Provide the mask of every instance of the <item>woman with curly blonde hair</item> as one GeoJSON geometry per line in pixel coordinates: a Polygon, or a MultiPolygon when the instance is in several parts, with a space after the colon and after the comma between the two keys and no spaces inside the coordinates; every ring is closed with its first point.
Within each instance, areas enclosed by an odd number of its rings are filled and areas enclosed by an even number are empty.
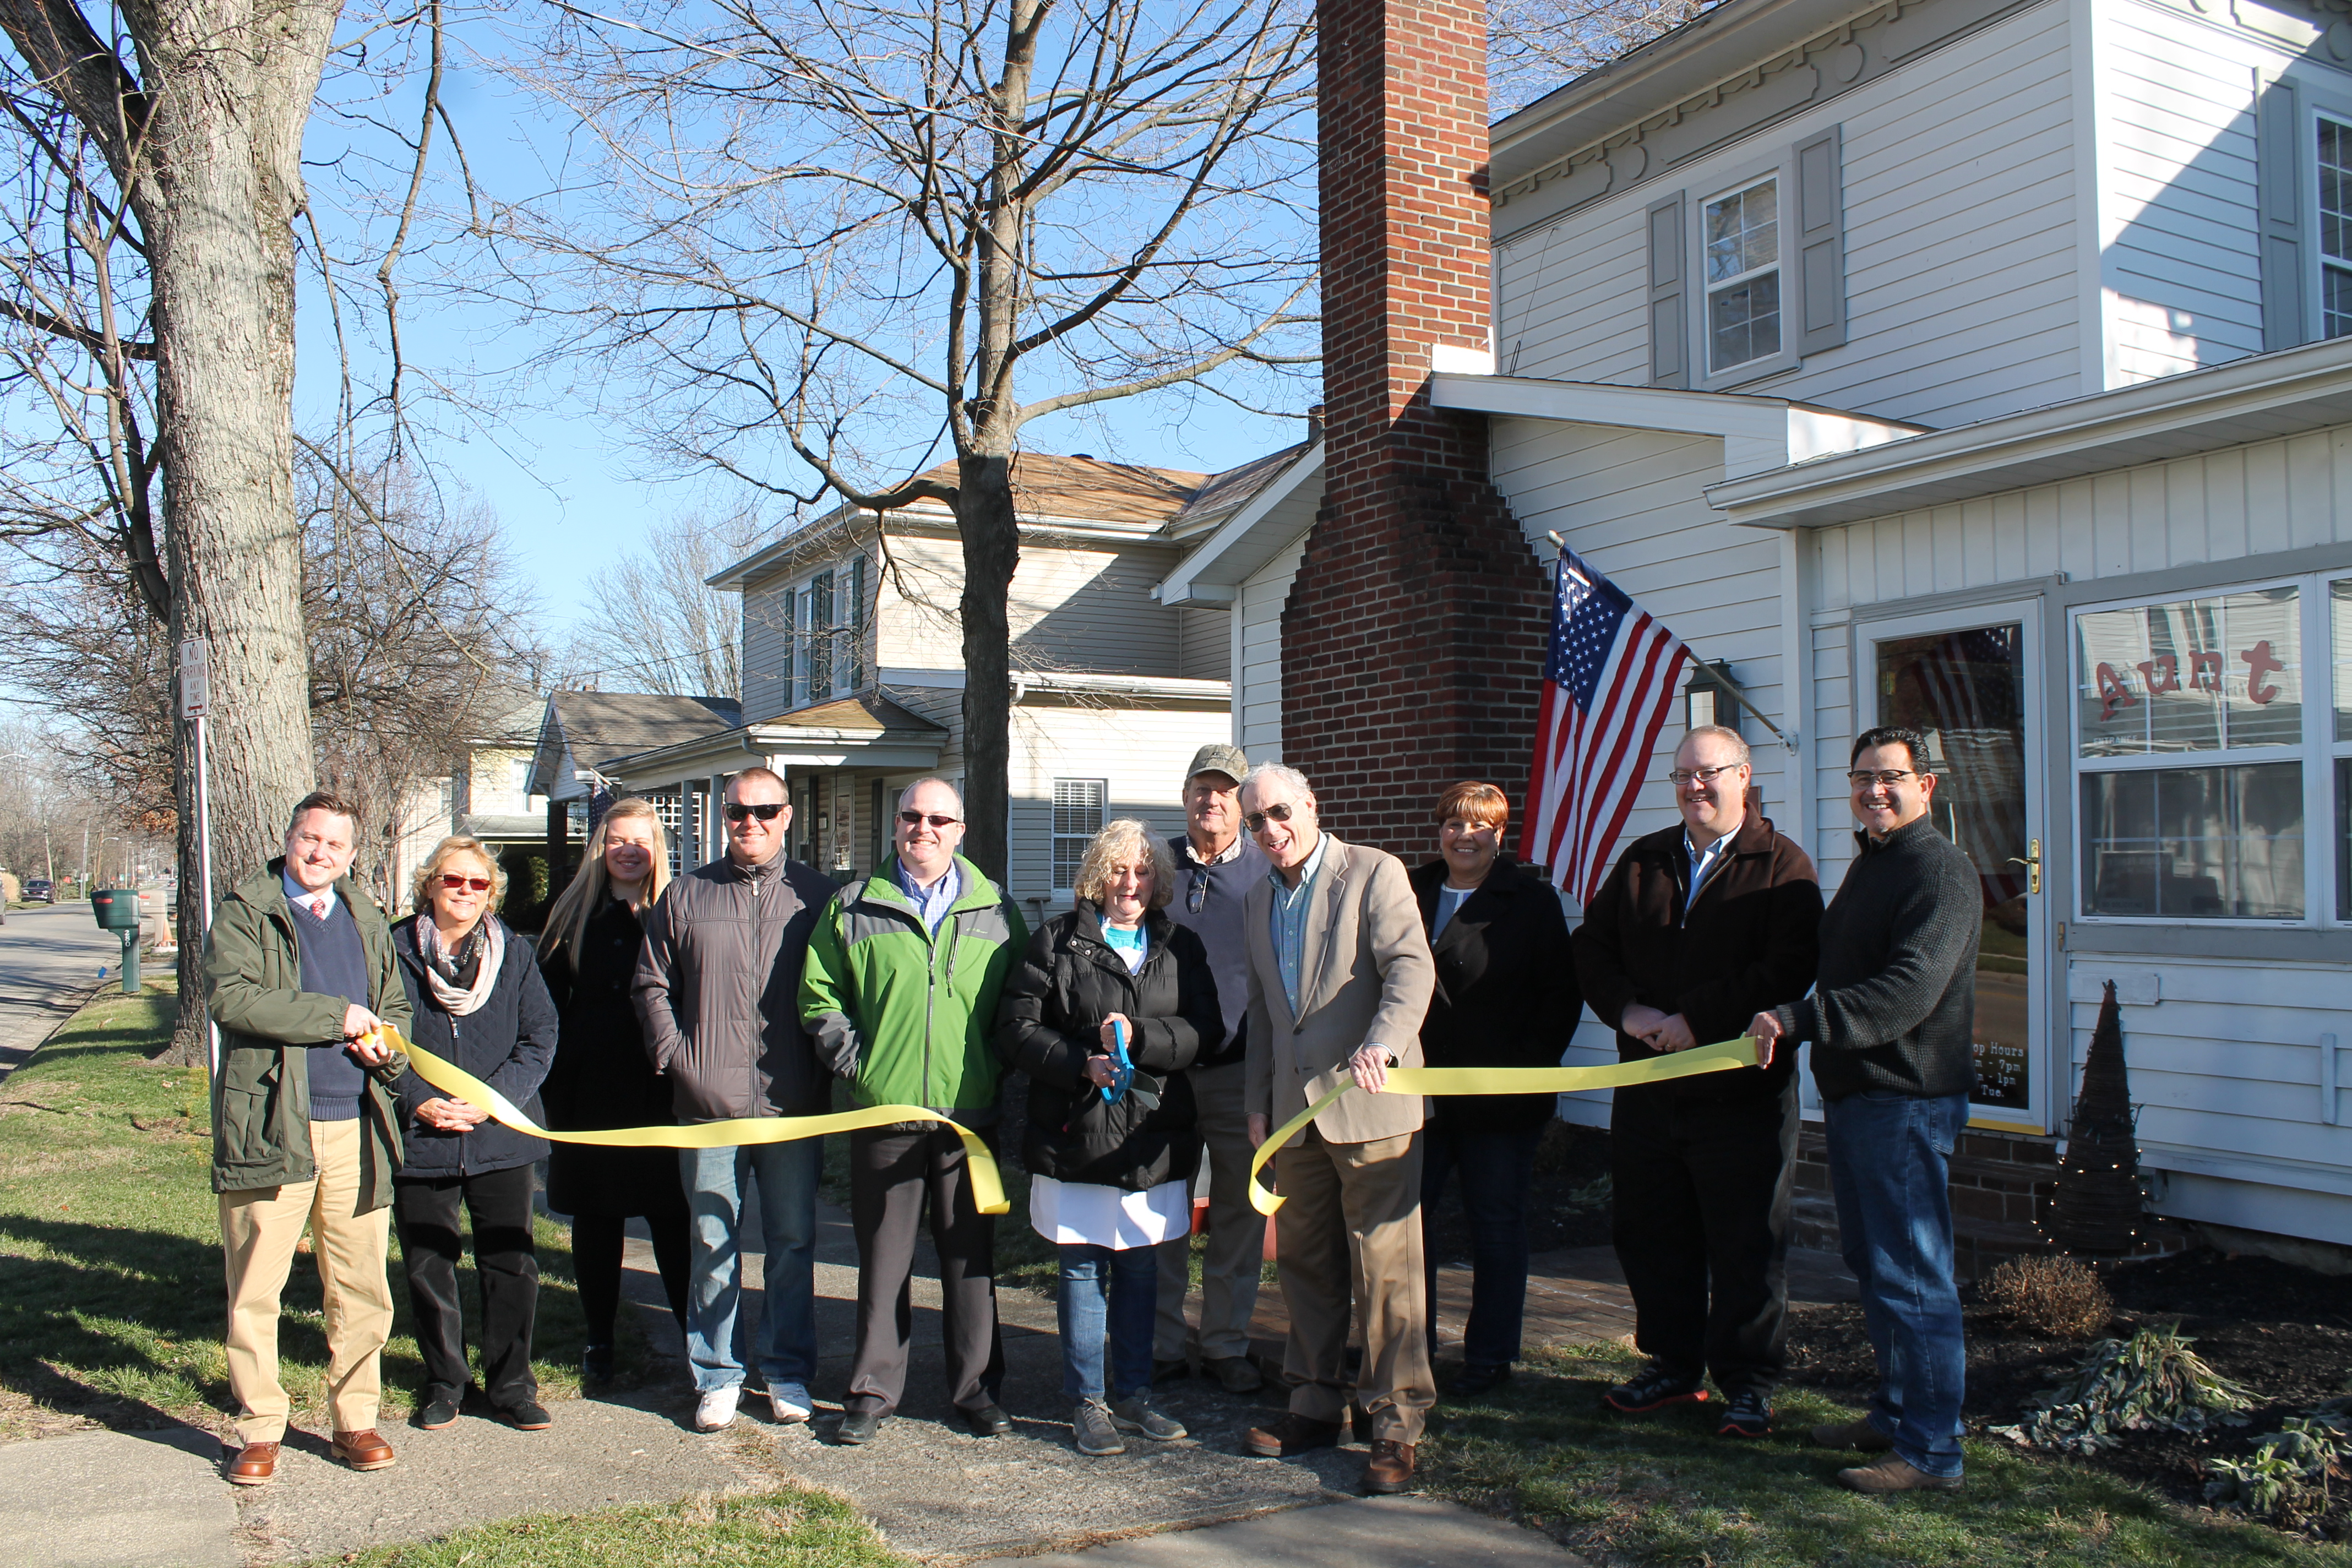
{"type": "Polygon", "coordinates": [[[1150,1394],[1158,1284],[1158,1244],[1186,1233],[1190,1217],[1188,1190],[1202,1148],[1186,1068],[1223,1030],[1213,973],[1202,939],[1164,913],[1175,889],[1175,870],[1166,842],[1139,820],[1108,823],[1088,846],[1076,877],[1076,909],[1044,924],[1003,989],[995,1028],[999,1054],[1031,1079],[1023,1159],[1029,1171],[1032,1226],[1058,1247],[1061,1262],[1060,1323],[1076,1445],[1087,1456],[1123,1453],[1122,1431],[1164,1441],[1184,1436],[1186,1428],[1153,1406],[1150,1394]],[[1107,1331],[1111,1352],[1108,1378],[1103,1356],[1107,1331]]]}

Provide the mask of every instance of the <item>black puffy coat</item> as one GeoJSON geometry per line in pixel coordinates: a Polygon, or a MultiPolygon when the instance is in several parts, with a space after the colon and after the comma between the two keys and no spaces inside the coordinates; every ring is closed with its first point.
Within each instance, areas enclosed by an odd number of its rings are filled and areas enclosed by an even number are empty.
{"type": "MultiPolygon", "coordinates": [[[[1572,1037],[1583,1007],[1562,907],[1556,892],[1506,856],[1498,858],[1431,945],[1439,980],[1421,1031],[1423,1058],[1429,1068],[1557,1068],[1572,1037]]],[[[1557,1110],[1556,1094],[1432,1097],[1434,1115],[1466,1130],[1527,1131],[1547,1123],[1557,1110]]],[[[1410,876],[1427,931],[1432,926],[1448,867],[1441,860],[1416,868],[1410,876]]]]}
{"type": "Polygon", "coordinates": [[[1010,1068],[1028,1073],[1030,1084],[1023,1157],[1031,1173],[1139,1192],[1193,1176],[1201,1151],[1192,1092],[1182,1070],[1223,1037],[1223,1016],[1207,951],[1195,932],[1176,925],[1160,910],[1146,915],[1147,957],[1137,973],[1102,940],[1099,907],[1085,903],[1045,923],[1004,985],[997,1014],[994,1045],[1010,1068]],[[1114,1105],[1083,1076],[1086,1059],[1101,1052],[1100,1024],[1114,1012],[1130,1020],[1129,1056],[1137,1068],[1129,1095],[1114,1105]],[[1145,1109],[1133,1091],[1159,1096],[1157,1108],[1145,1109]]]}
{"type": "MultiPolygon", "coordinates": [[[[588,920],[576,952],[569,944],[543,952],[540,968],[561,1020],[561,1037],[541,1095],[550,1129],[581,1131],[668,1124],[673,1121],[670,1082],[653,1070],[630,992],[644,936],[637,914],[625,900],[608,899],[588,920]]],[[[560,1215],[620,1217],[669,1212],[683,1203],[677,1151],[560,1143],[549,1155],[548,1205],[560,1215]]]]}
{"type": "MultiPolygon", "coordinates": [[[[416,1044],[486,1082],[533,1121],[545,1125],[539,1090],[555,1053],[559,1029],[557,1012],[540,974],[530,943],[509,928],[503,931],[504,954],[499,978],[481,1008],[461,1018],[442,1008],[428,984],[416,935],[417,914],[392,927],[394,945],[414,1016],[411,1035],[416,1044]]],[[[405,1150],[400,1180],[421,1180],[484,1173],[531,1163],[546,1154],[549,1143],[489,1120],[463,1133],[425,1127],[415,1121],[416,1109],[429,1100],[448,1097],[411,1071],[403,1074],[395,1095],[405,1150]]]]}

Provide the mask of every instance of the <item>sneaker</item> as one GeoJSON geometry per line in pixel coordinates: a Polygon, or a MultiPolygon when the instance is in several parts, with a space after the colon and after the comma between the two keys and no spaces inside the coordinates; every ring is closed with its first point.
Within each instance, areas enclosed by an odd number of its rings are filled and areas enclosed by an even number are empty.
{"type": "Polygon", "coordinates": [[[1075,1408],[1073,1421],[1075,1445],[1081,1454],[1098,1457],[1123,1454],[1126,1450],[1109,1407],[1099,1400],[1087,1399],[1079,1402],[1075,1408]]]}
{"type": "Polygon", "coordinates": [[[1771,1428],[1771,1411],[1766,1397],[1760,1391],[1744,1390],[1728,1394],[1718,1426],[1718,1436],[1751,1438],[1761,1438],[1769,1436],[1771,1428]]]}
{"type": "Polygon", "coordinates": [[[455,1398],[445,1394],[435,1394],[418,1407],[413,1417],[413,1424],[424,1430],[440,1430],[452,1425],[458,1419],[459,1406],[455,1398]]]}
{"type": "Polygon", "coordinates": [[[809,1422],[813,1410],[812,1401],[804,1385],[797,1381],[770,1384],[768,1394],[775,1420],[785,1425],[809,1422]]]}
{"type": "Polygon", "coordinates": [[[1110,1414],[1113,1426],[1122,1432],[1137,1432],[1154,1440],[1169,1441],[1186,1437],[1187,1430],[1181,1423],[1154,1408],[1147,1390],[1112,1405],[1110,1414]]]}
{"type": "Polygon", "coordinates": [[[498,1411],[499,1416],[520,1430],[532,1432],[546,1430],[551,1426],[551,1415],[534,1399],[525,1399],[513,1405],[502,1407],[498,1411]]]}
{"type": "Polygon", "coordinates": [[[1844,1469],[1837,1473],[1837,1482],[1852,1490],[1870,1495],[1885,1495],[1913,1490],[1956,1491],[1963,1489],[1963,1477],[1936,1477],[1926,1474],[1891,1453],[1868,1466],[1844,1469]]]}
{"type": "Polygon", "coordinates": [[[1892,1450],[1892,1439],[1877,1429],[1869,1417],[1860,1417],[1850,1423],[1816,1426],[1811,1429],[1810,1437],[1813,1445],[1828,1448],[1854,1450],[1871,1453],[1886,1453],[1892,1450]]]}
{"type": "Polygon", "coordinates": [[[706,1432],[719,1431],[728,1426],[735,1420],[741,1391],[739,1385],[705,1392],[699,1396],[694,1417],[696,1430],[706,1432]]]}
{"type": "Polygon", "coordinates": [[[1608,1390],[1602,1396],[1604,1405],[1621,1414],[1643,1414],[1683,1403],[1703,1404],[1709,1398],[1701,1376],[1673,1368],[1654,1357],[1646,1369],[1634,1377],[1608,1390]]]}

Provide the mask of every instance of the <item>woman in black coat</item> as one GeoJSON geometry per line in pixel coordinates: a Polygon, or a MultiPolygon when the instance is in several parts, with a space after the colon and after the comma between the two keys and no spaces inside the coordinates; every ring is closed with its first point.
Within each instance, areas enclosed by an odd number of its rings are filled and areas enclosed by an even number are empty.
{"type": "MultiPolygon", "coordinates": [[[[461,1250],[460,1205],[470,1219],[481,1309],[480,1358],[485,1395],[497,1414],[523,1430],[544,1430],[551,1419],[538,1399],[530,1357],[539,1277],[532,1233],[536,1164],[548,1144],[488,1119],[488,1110],[448,1097],[411,1071],[403,1074],[395,1098],[404,1135],[404,1166],[394,1178],[394,1210],[427,1382],[414,1420],[426,1430],[449,1426],[470,1385],[457,1275],[461,1250]]],[[[535,1121],[541,1114],[538,1091],[556,1048],[557,1016],[527,943],[494,914],[507,879],[479,840],[455,835],[438,844],[417,878],[414,915],[392,929],[417,1045],[479,1079],[535,1121]]]]}
{"type": "Polygon", "coordinates": [[[1158,1283],[1157,1244],[1189,1233],[1189,1188],[1202,1149],[1186,1068],[1223,1030],[1206,947],[1163,913],[1176,883],[1167,844],[1140,821],[1109,823],[1089,845],[1076,879],[1076,908],[1042,926],[1002,992],[995,1033],[1000,1055],[1031,1079],[1023,1158],[1031,1174],[1031,1223],[1061,1254],[1059,1320],[1077,1448],[1089,1456],[1123,1453],[1122,1431],[1167,1441],[1185,1436],[1184,1427],[1152,1406],[1150,1394],[1158,1283]],[[1106,1330],[1111,1345],[1110,1378],[1104,1375],[1106,1330]],[[1124,1026],[1126,1064],[1118,1059],[1124,1026]]]}
{"type": "MultiPolygon", "coordinates": [[[[667,841],[654,804],[630,796],[609,806],[586,845],[582,868],[551,910],[541,945],[541,969],[562,1018],[562,1037],[543,1092],[551,1130],[585,1131],[667,1124],[673,1120],[670,1085],[651,1067],[630,990],[643,942],[640,916],[659,900],[669,879],[667,841]]],[[[626,1225],[631,1217],[644,1217],[667,1299],[683,1335],[690,1264],[689,1215],[677,1151],[557,1143],[549,1158],[548,1208],[572,1219],[575,1272],[587,1328],[583,1379],[594,1384],[612,1377],[626,1225]]]]}
{"type": "MultiPolygon", "coordinates": [[[[1559,1067],[1582,1009],[1562,906],[1555,891],[1499,851],[1509,803],[1495,785],[1465,781],[1449,788],[1437,805],[1442,858],[1411,873],[1437,969],[1437,986],[1421,1032],[1424,1060],[1430,1068],[1559,1067]]],[[[1433,1362],[1435,1358],[1438,1246],[1431,1226],[1449,1176],[1457,1175],[1473,1242],[1473,1300],[1464,1337],[1465,1365],[1450,1387],[1454,1394],[1475,1394],[1504,1379],[1519,1354],[1528,1256],[1526,1210],[1535,1152],[1556,1110],[1556,1095],[1437,1096],[1424,1129],[1422,1205],[1433,1362]]]]}

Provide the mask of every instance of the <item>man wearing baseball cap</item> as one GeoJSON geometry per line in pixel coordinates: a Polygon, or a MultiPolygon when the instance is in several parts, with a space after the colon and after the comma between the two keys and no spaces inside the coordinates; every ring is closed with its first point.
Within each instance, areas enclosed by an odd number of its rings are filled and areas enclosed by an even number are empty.
{"type": "Polygon", "coordinates": [[[1223,1041],[1204,1047],[1189,1074],[1206,1154],[1202,1172],[1209,1180],[1210,1225],[1198,1326],[1188,1334],[1183,1310],[1189,1284],[1189,1237],[1160,1243],[1159,1310],[1154,1352],[1156,1381],[1187,1374],[1190,1352],[1198,1351],[1202,1373],[1230,1393],[1245,1394],[1261,1387],[1263,1377],[1249,1357],[1249,1324],[1254,1312],[1264,1247],[1265,1221],[1247,1202],[1248,1167],[1253,1153],[1244,1105],[1247,982],[1242,915],[1244,893],[1271,868],[1262,851],[1243,832],[1237,790],[1249,767],[1242,750],[1228,743],[1202,746],[1188,769],[1182,791],[1188,829],[1169,840],[1178,879],[1167,912],[1174,921],[1195,931],[1208,951],[1224,1024],[1223,1041]]]}

